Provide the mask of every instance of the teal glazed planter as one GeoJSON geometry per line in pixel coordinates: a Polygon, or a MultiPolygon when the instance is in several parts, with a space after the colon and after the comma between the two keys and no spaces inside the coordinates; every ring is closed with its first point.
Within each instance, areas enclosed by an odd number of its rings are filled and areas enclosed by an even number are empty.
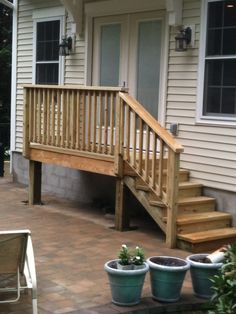
{"type": "Polygon", "coordinates": [[[140,301],[143,286],[145,277],[149,269],[148,263],[145,263],[143,268],[141,269],[125,270],[121,270],[117,269],[116,264],[118,260],[112,260],[105,263],[104,268],[108,275],[110,285],[111,289],[112,298],[112,302],[117,305],[124,306],[130,306],[138,304],[140,301]]]}
{"type": "Polygon", "coordinates": [[[222,265],[222,263],[207,263],[199,262],[196,260],[203,259],[209,254],[194,254],[189,256],[185,259],[190,263],[190,270],[192,282],[193,289],[196,296],[207,299],[211,298],[214,292],[212,288],[212,284],[210,280],[210,278],[217,274],[219,269],[222,265]]]}
{"type": "Polygon", "coordinates": [[[175,302],[179,300],[182,287],[186,272],[190,267],[189,262],[179,258],[166,256],[155,256],[151,257],[147,260],[150,270],[150,274],[152,295],[154,299],[159,301],[166,302],[175,302]]]}

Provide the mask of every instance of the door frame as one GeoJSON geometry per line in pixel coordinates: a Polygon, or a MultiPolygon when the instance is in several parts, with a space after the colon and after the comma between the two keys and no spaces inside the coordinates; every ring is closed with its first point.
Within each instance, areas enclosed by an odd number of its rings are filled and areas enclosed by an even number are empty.
{"type": "MultiPolygon", "coordinates": [[[[85,21],[85,85],[92,85],[93,53],[93,23],[95,17],[103,17],[111,15],[124,14],[129,14],[146,12],[159,11],[160,17],[162,20],[163,25],[162,32],[161,62],[160,71],[160,90],[159,97],[160,101],[159,106],[158,120],[161,125],[165,128],[166,120],[167,89],[168,69],[169,43],[169,29],[167,12],[165,7],[159,7],[157,2],[155,2],[155,7],[152,2],[149,8],[147,5],[147,1],[143,2],[143,8],[140,2],[140,4],[137,10],[132,9],[135,7],[135,1],[133,8],[128,10],[125,8],[123,11],[121,6],[118,8],[114,7],[114,6],[104,11],[100,9],[98,11],[98,6],[104,6],[104,2],[98,3],[89,3],[87,8],[85,7],[86,20],[85,21]]],[[[130,1],[126,0],[126,3],[130,1]]],[[[131,3],[134,0],[130,0],[131,3]]]]}

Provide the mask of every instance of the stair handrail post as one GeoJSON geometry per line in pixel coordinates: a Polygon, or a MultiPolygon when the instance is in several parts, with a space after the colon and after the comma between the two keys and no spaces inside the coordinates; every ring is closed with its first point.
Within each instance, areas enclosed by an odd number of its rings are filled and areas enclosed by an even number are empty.
{"type": "Polygon", "coordinates": [[[122,178],[123,176],[123,158],[124,134],[123,130],[124,122],[123,108],[124,106],[123,102],[118,93],[117,98],[116,107],[116,111],[115,134],[115,154],[114,167],[115,173],[118,177],[122,178]]]}
{"type": "Polygon", "coordinates": [[[179,180],[180,157],[180,152],[175,152],[170,147],[168,153],[167,176],[167,218],[166,239],[166,243],[169,248],[175,248],[177,240],[177,224],[176,226],[178,207],[178,202],[179,180]]]}
{"type": "Polygon", "coordinates": [[[29,122],[30,124],[29,117],[29,112],[30,108],[29,99],[29,89],[26,87],[25,86],[23,91],[24,95],[24,108],[23,127],[23,140],[24,138],[23,145],[23,155],[25,158],[29,158],[29,148],[30,144],[29,131],[29,122]]]}

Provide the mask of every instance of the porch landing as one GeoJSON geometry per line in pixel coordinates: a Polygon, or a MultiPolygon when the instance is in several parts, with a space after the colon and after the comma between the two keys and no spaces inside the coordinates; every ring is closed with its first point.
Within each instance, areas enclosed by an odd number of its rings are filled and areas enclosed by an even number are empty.
{"type": "MultiPolygon", "coordinates": [[[[147,275],[140,306],[126,308],[114,306],[110,302],[111,297],[106,275],[103,269],[104,262],[115,257],[121,244],[125,243],[131,246],[139,245],[143,247],[147,256],[158,254],[174,255],[185,258],[189,253],[179,250],[167,249],[163,240],[163,235],[154,223],[150,228],[150,221],[146,224],[139,221],[135,222],[140,228],[136,230],[122,233],[110,228],[115,223],[110,217],[106,217],[100,212],[93,208],[89,208],[47,195],[43,195],[44,206],[29,206],[25,204],[27,193],[25,187],[12,183],[10,177],[0,178],[0,213],[1,217],[0,224],[0,230],[31,228],[36,261],[38,285],[38,304],[39,314],[58,314],[62,313],[85,314],[99,314],[132,313],[156,313],[157,308],[159,313],[174,305],[174,313],[178,313],[177,308],[188,309],[199,306],[206,301],[193,297],[189,274],[184,282],[183,295],[181,301],[173,305],[162,304],[152,301],[149,280],[147,275]]],[[[30,295],[25,294],[16,305],[0,305],[0,314],[31,314],[31,300],[30,295]]]]}

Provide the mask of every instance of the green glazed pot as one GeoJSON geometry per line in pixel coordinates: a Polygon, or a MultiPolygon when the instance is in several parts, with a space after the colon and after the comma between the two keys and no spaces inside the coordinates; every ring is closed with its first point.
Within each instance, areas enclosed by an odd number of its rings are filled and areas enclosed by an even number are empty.
{"type": "Polygon", "coordinates": [[[164,256],[156,256],[150,257],[147,261],[150,269],[151,289],[153,298],[159,301],[168,302],[175,302],[179,300],[182,286],[186,273],[190,266],[188,262],[182,259],[174,257],[164,256]],[[176,262],[178,264],[175,266],[176,262]]]}
{"type": "Polygon", "coordinates": [[[131,306],[139,303],[140,301],[143,286],[144,282],[145,276],[149,269],[149,267],[147,263],[144,264],[144,268],[140,269],[125,270],[121,270],[117,269],[116,264],[118,260],[112,260],[105,263],[104,268],[108,275],[110,285],[111,289],[112,298],[112,302],[117,305],[124,306],[131,306]]]}
{"type": "Polygon", "coordinates": [[[200,259],[204,259],[209,254],[203,253],[205,254],[194,254],[187,257],[187,260],[190,264],[190,270],[193,288],[195,295],[199,297],[208,299],[212,296],[214,292],[212,288],[212,284],[210,280],[210,278],[217,274],[219,269],[222,265],[222,263],[207,263],[197,262],[196,260],[200,259]]]}

